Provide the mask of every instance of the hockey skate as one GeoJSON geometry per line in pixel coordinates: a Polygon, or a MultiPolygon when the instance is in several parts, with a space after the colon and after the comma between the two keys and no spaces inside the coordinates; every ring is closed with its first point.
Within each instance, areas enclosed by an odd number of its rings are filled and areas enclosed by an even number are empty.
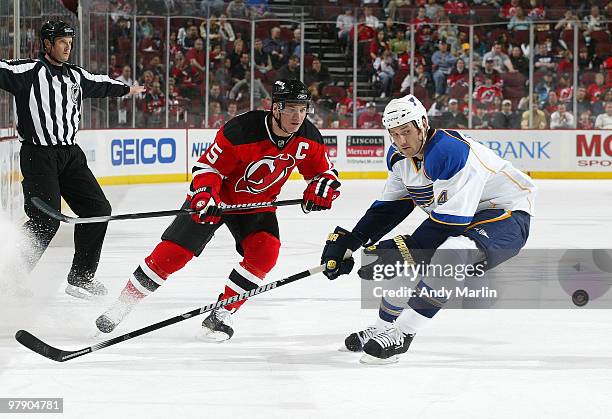
{"type": "Polygon", "coordinates": [[[202,329],[198,339],[202,341],[220,343],[228,340],[234,335],[232,316],[232,312],[222,307],[212,311],[204,320],[202,323],[202,329]]]}
{"type": "Polygon", "coordinates": [[[400,331],[396,326],[392,326],[384,331],[375,335],[363,345],[363,349],[364,353],[360,360],[361,363],[379,365],[394,363],[399,361],[399,355],[405,353],[408,349],[415,335],[407,335],[400,331]]]}
{"type": "Polygon", "coordinates": [[[363,352],[363,347],[371,338],[377,334],[385,330],[374,326],[369,326],[364,330],[352,333],[344,340],[344,345],[338,349],[343,352],[363,352]]]}
{"type": "Polygon", "coordinates": [[[117,326],[131,311],[136,305],[137,301],[135,299],[133,302],[118,300],[105,312],[96,319],[96,326],[102,333],[111,333],[117,326]]]}
{"type": "Polygon", "coordinates": [[[68,280],[68,284],[65,290],[66,294],[70,295],[77,298],[83,299],[90,300],[102,297],[107,294],[107,290],[105,286],[100,282],[94,279],[86,280],[82,280],[70,278],[68,280]]]}

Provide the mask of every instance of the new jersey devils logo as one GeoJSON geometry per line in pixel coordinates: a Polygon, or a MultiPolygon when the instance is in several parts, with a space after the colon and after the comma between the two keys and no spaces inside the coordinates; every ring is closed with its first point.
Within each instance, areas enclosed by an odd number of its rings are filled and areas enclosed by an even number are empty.
{"type": "Polygon", "coordinates": [[[262,192],[268,189],[276,183],[285,178],[295,164],[295,158],[291,155],[284,155],[282,154],[274,157],[266,156],[248,165],[242,178],[236,183],[235,192],[247,192],[257,194],[262,192]]]}

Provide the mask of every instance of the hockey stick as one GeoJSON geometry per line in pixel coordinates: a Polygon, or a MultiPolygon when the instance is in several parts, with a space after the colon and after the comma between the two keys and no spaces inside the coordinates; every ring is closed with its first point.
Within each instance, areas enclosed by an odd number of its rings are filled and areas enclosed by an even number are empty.
{"type": "Polygon", "coordinates": [[[56,348],[47,344],[32,334],[24,330],[19,330],[15,336],[16,340],[24,346],[33,351],[45,357],[58,362],[64,362],[93,352],[139,336],[185,320],[190,318],[236,302],[307,277],[323,271],[325,265],[320,265],[282,279],[274,281],[247,292],[213,303],[207,305],[168,319],[111,339],[86,348],[74,351],[68,351],[56,348]]]}
{"type": "MultiPolygon", "coordinates": [[[[34,197],[30,200],[38,209],[52,218],[68,224],[77,224],[107,222],[117,220],[124,220],[150,218],[193,214],[197,211],[190,209],[183,209],[149,212],[91,217],[84,218],[76,217],[71,217],[63,214],[50,206],[44,201],[38,197],[34,197]]],[[[242,204],[226,205],[221,203],[220,208],[222,212],[237,211],[243,211],[262,208],[297,205],[302,203],[302,199],[287,200],[242,204]]]]}

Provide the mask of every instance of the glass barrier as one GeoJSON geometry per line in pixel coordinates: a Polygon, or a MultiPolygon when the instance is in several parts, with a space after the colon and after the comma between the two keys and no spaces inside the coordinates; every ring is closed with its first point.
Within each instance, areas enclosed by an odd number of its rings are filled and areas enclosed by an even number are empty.
{"type": "MultiPolygon", "coordinates": [[[[269,109],[273,82],[282,76],[302,79],[310,89],[317,112],[309,118],[320,128],[379,128],[384,107],[390,99],[413,92],[428,109],[432,126],[454,128],[528,128],[595,127],[596,117],[605,112],[605,103],[611,101],[612,67],[610,32],[612,24],[576,0],[569,1],[569,8],[535,6],[527,8],[481,5],[465,8],[459,3],[396,6],[399,2],[388,2],[388,7],[358,7],[294,1],[291,7],[264,3],[253,5],[219,1],[191,2],[133,0],[117,2],[93,2],[80,26],[88,34],[73,53],[73,62],[82,62],[90,71],[106,73],[119,80],[147,85],[148,93],[139,97],[87,101],[82,127],[219,127],[235,114],[251,109],[269,109]]],[[[35,56],[39,49],[37,32],[43,17],[61,17],[77,25],[76,18],[50,1],[22,0],[20,19],[21,57],[35,56]]],[[[10,45],[11,12],[0,10],[2,46],[10,45]]],[[[0,119],[7,105],[6,95],[0,95],[0,119]]],[[[2,57],[10,56],[3,46],[2,57]]]]}

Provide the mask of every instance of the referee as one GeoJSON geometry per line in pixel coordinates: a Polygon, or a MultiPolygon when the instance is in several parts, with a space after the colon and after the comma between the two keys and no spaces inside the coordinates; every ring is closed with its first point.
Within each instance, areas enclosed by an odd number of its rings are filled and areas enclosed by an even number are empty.
{"type": "MultiPolygon", "coordinates": [[[[42,51],[37,59],[29,59],[8,61],[0,60],[0,88],[13,94],[15,99],[18,134],[21,142],[20,162],[23,179],[22,184],[25,201],[24,209],[29,219],[23,226],[32,250],[27,251],[26,264],[28,269],[32,270],[46,249],[59,228],[59,222],[41,213],[31,202],[31,197],[39,197],[59,211],[62,197],[77,215],[83,217],[110,215],[111,207],[100,186],[88,167],[85,155],[80,147],[74,143],[81,116],[82,100],[86,98],[120,97],[129,94],[143,93],[145,89],[137,86],[131,87],[103,75],[93,75],[82,68],[68,63],[76,31],[63,21],[48,21],[41,27],[40,38],[42,51]]],[[[68,278],[67,293],[76,297],[88,299],[106,294],[105,286],[94,279],[108,223],[76,224],[74,234],[75,252],[68,278]]]]}

